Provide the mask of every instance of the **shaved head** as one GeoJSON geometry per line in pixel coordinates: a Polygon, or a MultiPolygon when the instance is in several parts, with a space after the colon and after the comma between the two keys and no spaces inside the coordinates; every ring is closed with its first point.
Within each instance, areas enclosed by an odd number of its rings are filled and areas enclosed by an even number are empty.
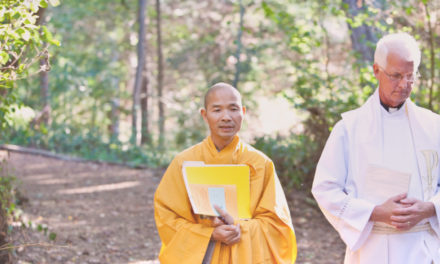
{"type": "Polygon", "coordinates": [[[211,87],[209,89],[206,93],[204,99],[204,108],[207,109],[211,95],[217,91],[224,89],[226,89],[232,91],[239,99],[241,104],[241,95],[236,88],[229,84],[222,82],[220,82],[215,84],[211,87]]]}

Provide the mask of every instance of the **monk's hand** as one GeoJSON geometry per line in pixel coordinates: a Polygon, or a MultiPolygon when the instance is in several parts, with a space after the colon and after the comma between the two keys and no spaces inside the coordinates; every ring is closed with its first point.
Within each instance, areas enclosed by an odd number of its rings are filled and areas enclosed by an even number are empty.
{"type": "Polygon", "coordinates": [[[241,231],[240,224],[234,225],[234,221],[233,217],[216,205],[213,206],[220,215],[219,217],[215,217],[212,221],[212,224],[215,228],[212,234],[212,239],[223,243],[227,245],[232,245],[239,242],[241,238],[241,231]]]}
{"type": "Polygon", "coordinates": [[[413,198],[405,198],[400,201],[400,204],[402,204],[402,207],[396,208],[392,211],[391,221],[391,225],[395,226],[398,229],[403,230],[407,230],[413,227],[422,220],[430,217],[436,215],[434,204],[431,202],[426,202],[413,198]]]}
{"type": "Polygon", "coordinates": [[[406,198],[407,195],[408,194],[404,193],[391,197],[383,203],[379,205],[375,206],[371,215],[370,218],[371,221],[379,222],[383,222],[389,224],[392,222],[391,217],[393,214],[393,210],[404,207],[405,206],[400,203],[401,200],[406,198]]]}
{"type": "Polygon", "coordinates": [[[215,228],[212,234],[212,239],[216,241],[218,241],[227,245],[232,245],[239,242],[241,238],[241,232],[240,225],[238,224],[236,225],[222,225],[215,227],[215,228]]]}
{"type": "Polygon", "coordinates": [[[220,216],[218,217],[217,218],[226,224],[231,225],[235,224],[234,223],[234,220],[232,216],[220,207],[216,205],[214,205],[215,210],[219,213],[220,216]]]}

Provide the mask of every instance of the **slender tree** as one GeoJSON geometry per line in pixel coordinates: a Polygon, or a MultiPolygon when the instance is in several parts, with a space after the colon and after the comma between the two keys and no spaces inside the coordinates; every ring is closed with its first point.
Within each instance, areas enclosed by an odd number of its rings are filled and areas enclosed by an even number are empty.
{"type": "MultiPolygon", "coordinates": [[[[50,115],[51,109],[50,102],[49,79],[49,55],[47,51],[47,43],[43,43],[43,48],[45,51],[43,56],[41,57],[39,62],[40,66],[40,85],[41,101],[42,109],[40,119],[46,126],[50,124],[50,115]]],[[[40,8],[37,13],[38,18],[36,24],[40,26],[45,24],[45,12],[46,8],[40,8]]],[[[42,30],[40,27],[40,34],[42,30]]]]}
{"type": "Polygon", "coordinates": [[[243,5],[242,0],[239,1],[240,13],[239,28],[237,36],[237,47],[236,56],[235,56],[237,61],[236,64],[236,70],[233,85],[235,87],[238,89],[238,84],[240,75],[241,67],[240,57],[241,53],[242,43],[241,37],[242,39],[243,25],[243,21],[244,17],[245,9],[243,5]]]}
{"type": "MultiPolygon", "coordinates": [[[[115,92],[115,96],[114,97],[110,99],[111,110],[108,113],[108,117],[111,122],[108,127],[108,130],[112,141],[116,141],[118,139],[119,135],[119,122],[120,108],[119,87],[119,77],[114,76],[112,79],[112,86],[115,92]]],[[[113,53],[112,59],[112,63],[116,63],[119,59],[119,53],[115,47],[115,51],[113,53]]]]}
{"type": "Polygon", "coordinates": [[[163,70],[164,72],[163,63],[162,41],[161,18],[161,5],[160,0],[156,0],[156,16],[157,38],[157,59],[158,57],[157,64],[158,69],[157,82],[158,103],[159,123],[159,149],[163,149],[164,142],[165,124],[164,104],[163,99],[163,70]]]}
{"type": "Polygon", "coordinates": [[[145,25],[147,0],[139,0],[138,5],[138,22],[139,28],[137,50],[137,65],[132,101],[133,99],[132,112],[132,130],[131,141],[133,145],[137,145],[137,137],[138,125],[137,127],[138,116],[137,114],[139,109],[140,99],[140,93],[142,82],[142,74],[144,69],[145,63],[145,29],[145,25]]]}
{"type": "Polygon", "coordinates": [[[431,22],[431,16],[429,8],[428,3],[427,1],[422,1],[424,5],[425,13],[426,18],[428,26],[428,42],[430,61],[429,60],[430,68],[430,73],[429,92],[428,107],[429,109],[433,109],[433,97],[435,81],[435,65],[436,67],[435,58],[435,52],[436,48],[435,43],[435,30],[432,25],[431,22]]]}
{"type": "Polygon", "coordinates": [[[145,66],[144,72],[142,77],[141,96],[140,103],[141,101],[141,143],[142,145],[151,143],[151,137],[149,127],[149,118],[148,111],[149,107],[148,102],[148,86],[149,84],[147,72],[147,68],[145,66]]]}

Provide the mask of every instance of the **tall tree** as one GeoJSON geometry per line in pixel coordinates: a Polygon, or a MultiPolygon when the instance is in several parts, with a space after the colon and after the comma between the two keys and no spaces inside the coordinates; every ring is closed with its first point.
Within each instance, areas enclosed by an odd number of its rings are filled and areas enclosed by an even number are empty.
{"type": "MultiPolygon", "coordinates": [[[[374,50],[373,45],[368,45],[377,42],[377,38],[374,33],[374,28],[363,23],[360,25],[353,25],[354,23],[348,22],[348,26],[351,32],[350,35],[353,50],[354,50],[360,54],[360,61],[365,62],[373,62],[374,50]]],[[[360,13],[365,12],[366,6],[363,0],[342,0],[347,6],[346,10],[347,16],[352,22],[360,13]]]]}
{"type": "MultiPolygon", "coordinates": [[[[40,59],[40,80],[41,102],[42,108],[40,116],[41,118],[40,120],[47,126],[50,121],[50,115],[51,109],[50,102],[49,97],[50,99],[49,82],[49,55],[47,50],[40,59]]],[[[45,12],[46,8],[40,8],[37,13],[38,18],[37,19],[37,25],[45,25],[45,12]]],[[[46,50],[47,47],[47,43],[42,44],[46,50]]],[[[40,32],[43,30],[40,28],[40,32]]]]}
{"type": "Polygon", "coordinates": [[[139,0],[138,5],[138,24],[139,28],[137,50],[137,66],[135,78],[135,82],[134,86],[132,99],[133,103],[132,108],[132,130],[131,141],[133,145],[137,145],[137,135],[138,127],[137,123],[138,119],[138,113],[140,101],[140,93],[142,82],[142,76],[146,60],[145,57],[145,25],[147,0],[139,0]]]}
{"type": "Polygon", "coordinates": [[[243,21],[244,17],[245,9],[243,5],[242,0],[239,1],[240,13],[239,28],[237,36],[237,42],[236,61],[236,68],[235,75],[233,83],[233,86],[237,88],[238,90],[238,84],[240,75],[241,67],[240,56],[241,58],[241,50],[242,42],[241,37],[242,39],[243,25],[243,21]]]}
{"type": "MultiPolygon", "coordinates": [[[[110,122],[110,123],[108,127],[109,134],[112,141],[117,141],[117,140],[119,136],[119,126],[120,104],[120,100],[119,95],[120,97],[119,88],[119,77],[115,76],[113,76],[111,84],[113,88],[115,91],[115,95],[114,97],[110,99],[111,108],[109,112],[108,111],[108,115],[110,122]]],[[[112,58],[112,63],[117,63],[117,62],[119,58],[119,52],[114,50],[112,58]]]]}
{"type": "Polygon", "coordinates": [[[149,86],[147,67],[145,67],[144,70],[142,77],[141,96],[140,102],[141,104],[141,143],[142,145],[151,143],[151,138],[149,126],[149,117],[148,113],[149,108],[148,101],[148,84],[149,86]]]}
{"type": "Polygon", "coordinates": [[[158,57],[157,65],[158,69],[157,82],[158,102],[159,122],[159,148],[163,150],[165,131],[165,116],[164,112],[163,91],[163,70],[164,72],[163,63],[162,41],[161,18],[161,9],[160,0],[156,0],[156,16],[157,38],[157,59],[158,57]]]}
{"type": "Polygon", "coordinates": [[[428,45],[430,61],[429,60],[430,75],[429,92],[428,105],[429,109],[433,109],[433,97],[435,81],[435,65],[436,67],[435,58],[435,52],[436,48],[435,43],[436,43],[435,38],[435,29],[432,24],[431,21],[432,21],[430,12],[430,8],[427,1],[422,1],[424,6],[426,19],[428,26],[428,45]]]}

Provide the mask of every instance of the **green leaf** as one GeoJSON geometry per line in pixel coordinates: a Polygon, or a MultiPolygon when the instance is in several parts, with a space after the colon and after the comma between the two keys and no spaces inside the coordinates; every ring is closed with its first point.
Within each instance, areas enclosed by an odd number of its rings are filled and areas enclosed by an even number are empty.
{"type": "Polygon", "coordinates": [[[61,45],[59,40],[55,39],[52,39],[49,43],[54,45],[59,46],[61,45]]]}
{"type": "Polygon", "coordinates": [[[56,233],[52,232],[50,232],[49,237],[50,240],[54,241],[56,238],[57,237],[56,233]]]}
{"type": "Polygon", "coordinates": [[[49,0],[50,4],[55,7],[56,5],[57,7],[60,3],[60,1],[58,0],[49,0]]]}
{"type": "Polygon", "coordinates": [[[0,65],[3,65],[8,62],[9,58],[9,54],[8,53],[4,51],[0,51],[0,65]]]}
{"type": "Polygon", "coordinates": [[[29,31],[27,30],[22,30],[24,31],[20,34],[21,38],[22,38],[26,41],[29,41],[31,37],[31,35],[29,31]]]}
{"type": "Polygon", "coordinates": [[[21,13],[18,11],[16,11],[12,17],[14,19],[19,19],[21,17],[21,13]]]}
{"type": "Polygon", "coordinates": [[[45,8],[49,7],[48,6],[48,4],[46,0],[41,0],[40,3],[40,7],[45,8]]]}

